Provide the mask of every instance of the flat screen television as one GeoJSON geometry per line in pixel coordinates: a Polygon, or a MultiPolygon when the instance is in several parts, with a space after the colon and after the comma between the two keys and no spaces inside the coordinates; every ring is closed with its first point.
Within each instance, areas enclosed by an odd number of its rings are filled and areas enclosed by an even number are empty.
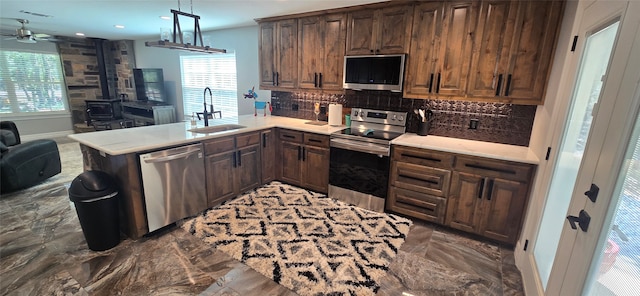
{"type": "Polygon", "coordinates": [[[164,86],[163,69],[159,68],[148,68],[144,69],[138,68],[133,69],[136,92],[137,101],[150,101],[167,103],[167,95],[164,86]]]}

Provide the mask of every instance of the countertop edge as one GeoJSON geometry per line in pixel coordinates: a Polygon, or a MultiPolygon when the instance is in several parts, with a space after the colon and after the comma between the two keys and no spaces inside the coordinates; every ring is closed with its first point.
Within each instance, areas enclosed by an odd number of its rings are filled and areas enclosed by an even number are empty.
{"type": "Polygon", "coordinates": [[[397,145],[418,148],[435,150],[445,152],[482,157],[500,160],[537,165],[541,162],[533,151],[528,147],[487,142],[436,136],[431,135],[427,136],[421,136],[411,133],[407,133],[391,141],[392,145],[397,145]]]}

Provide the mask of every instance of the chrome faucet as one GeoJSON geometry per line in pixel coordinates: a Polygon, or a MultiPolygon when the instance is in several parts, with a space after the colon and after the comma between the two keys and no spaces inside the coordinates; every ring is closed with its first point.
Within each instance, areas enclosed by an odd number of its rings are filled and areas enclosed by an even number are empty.
{"type": "Polygon", "coordinates": [[[208,120],[209,113],[207,109],[206,99],[206,95],[207,91],[208,91],[210,95],[211,107],[212,110],[211,110],[213,113],[213,103],[212,92],[210,88],[208,87],[207,86],[204,90],[204,95],[203,93],[204,101],[204,114],[203,112],[204,118],[204,125],[207,126],[208,126],[209,123],[208,120]]]}

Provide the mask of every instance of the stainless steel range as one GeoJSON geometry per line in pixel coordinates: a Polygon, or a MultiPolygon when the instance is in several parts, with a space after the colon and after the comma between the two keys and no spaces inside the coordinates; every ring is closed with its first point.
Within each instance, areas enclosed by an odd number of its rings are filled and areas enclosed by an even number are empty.
{"type": "Polygon", "coordinates": [[[332,134],[330,138],[330,156],[329,197],[351,204],[379,212],[383,212],[388,189],[390,158],[390,141],[403,134],[406,128],[406,112],[399,112],[354,108],[351,111],[351,124],[349,128],[332,134]]]}

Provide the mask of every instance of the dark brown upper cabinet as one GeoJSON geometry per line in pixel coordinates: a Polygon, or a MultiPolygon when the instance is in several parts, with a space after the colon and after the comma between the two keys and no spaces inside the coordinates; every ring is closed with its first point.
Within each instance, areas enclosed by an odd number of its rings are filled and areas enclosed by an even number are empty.
{"type": "Polygon", "coordinates": [[[409,48],[413,10],[413,5],[403,5],[376,9],[368,9],[356,11],[348,13],[347,28],[346,55],[352,55],[383,54],[390,54],[407,53],[409,48]]]}
{"type": "Polygon", "coordinates": [[[260,23],[259,49],[260,77],[260,86],[264,89],[292,89],[297,87],[297,67],[298,63],[297,46],[297,18],[277,21],[267,22],[260,23]]]}
{"type": "Polygon", "coordinates": [[[299,19],[298,26],[298,54],[299,58],[298,77],[298,87],[304,89],[342,90],[342,78],[345,50],[346,17],[345,14],[331,14],[322,16],[313,16],[299,19]]]}

